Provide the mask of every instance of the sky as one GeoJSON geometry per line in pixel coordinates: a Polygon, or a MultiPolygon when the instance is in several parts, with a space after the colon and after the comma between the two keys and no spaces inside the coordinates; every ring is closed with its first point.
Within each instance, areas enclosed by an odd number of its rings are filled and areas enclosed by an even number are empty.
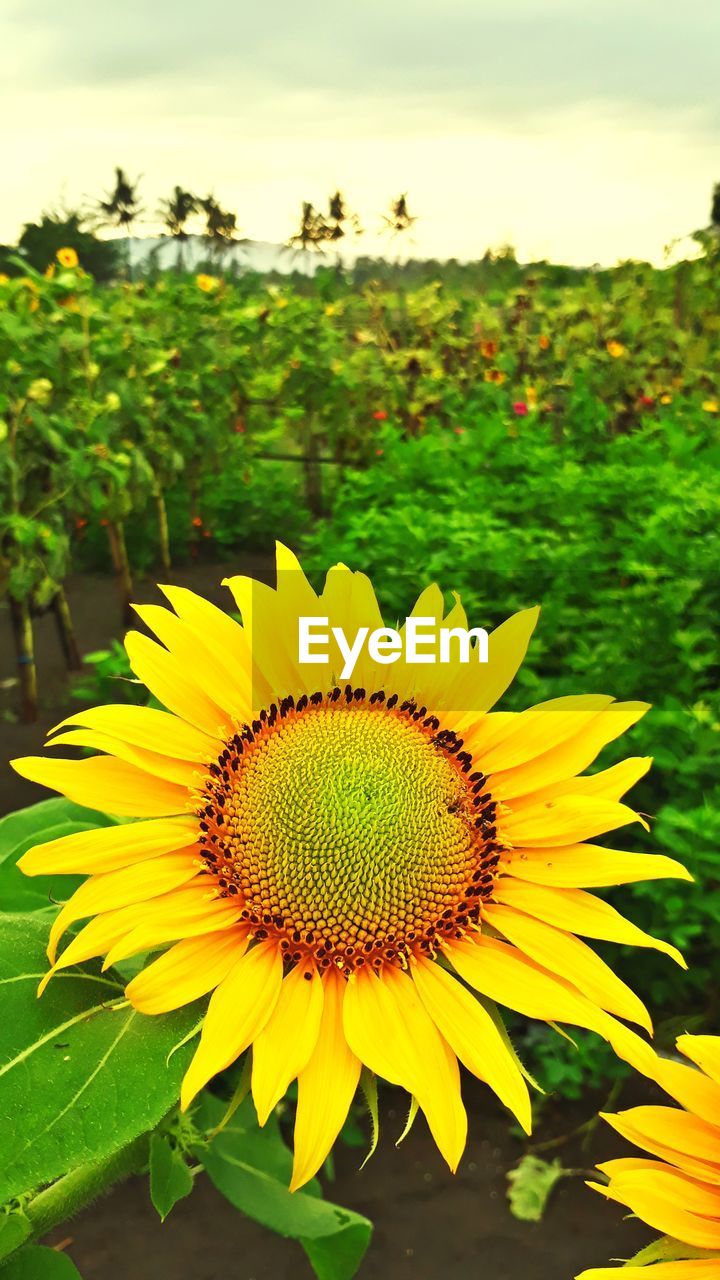
{"type": "Polygon", "coordinates": [[[141,181],[145,235],[158,233],[158,203],[177,183],[232,208],[244,236],[283,243],[295,229],[303,199],[322,207],[339,187],[367,229],[358,250],[397,256],[402,251],[380,235],[381,215],[403,191],[417,220],[403,255],[471,259],[509,242],[521,258],[609,264],[628,257],[663,261],[665,248],[707,223],[712,185],[720,179],[720,1],[712,0],[435,0],[172,0],[62,0],[0,0],[0,46],[3,50],[0,110],[5,178],[0,203],[0,241],[14,242],[23,224],[49,208],[93,203],[111,187],[116,163],[141,181]]]}

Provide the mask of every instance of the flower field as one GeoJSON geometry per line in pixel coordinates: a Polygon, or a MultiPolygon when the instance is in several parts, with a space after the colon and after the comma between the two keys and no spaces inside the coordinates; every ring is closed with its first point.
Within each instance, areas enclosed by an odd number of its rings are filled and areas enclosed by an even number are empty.
{"type": "MultiPolygon", "coordinates": [[[[13,988],[13,1052],[1,1100],[8,1114],[22,1107],[21,1059],[38,1087],[53,1067],[45,1016],[72,1040],[59,1099],[45,1097],[4,1177],[9,1227],[0,1229],[0,1262],[62,1221],[90,1192],[149,1168],[153,1203],[164,1219],[202,1169],[237,1209],[302,1245],[319,1280],[350,1280],[359,1267],[372,1230],[366,1217],[321,1199],[316,1181],[337,1135],[351,1145],[365,1140],[354,1095],[359,1084],[377,1142],[378,1079],[407,1089],[452,1169],[466,1143],[457,1061],[491,1087],[529,1131],[531,1084],[547,1092],[535,1109],[620,1091],[634,1067],[709,1126],[715,1094],[720,937],[720,645],[720,256],[709,239],[700,258],[660,271],[639,262],[600,272],[484,265],[356,274],[322,267],[312,279],[172,274],[99,286],[68,247],[46,271],[0,278],[0,582],[17,659],[17,718],[32,723],[44,695],[35,675],[33,632],[38,615],[53,608],[69,667],[79,667],[88,645],[73,623],[64,586],[72,575],[106,573],[118,582],[116,633],[123,634],[138,579],[171,583],[179,565],[207,568],[249,552],[274,555],[276,538],[298,551],[311,587],[281,546],[277,594],[230,579],[242,627],[179,586],[166,589],[176,614],[140,606],[140,622],[165,648],[138,634],[83,674],[82,701],[118,705],[75,715],[59,744],[119,757],[16,761],[18,773],[67,795],[6,817],[0,871],[7,916],[0,935],[0,966],[41,980],[47,939],[55,977],[31,1018],[13,988]],[[399,697],[387,698],[367,658],[343,694],[329,665],[314,694],[293,684],[292,617],[319,602],[333,619],[401,621],[433,582],[441,618],[459,591],[471,625],[498,629],[507,675],[446,723],[427,712],[454,684],[398,678],[399,697]],[[330,901],[312,842],[294,841],[296,778],[322,791],[325,732],[341,742],[330,802],[345,815],[344,757],[382,766],[383,802],[401,830],[352,822],[330,901]],[[520,749],[507,722],[555,698],[582,717],[553,742],[520,749]],[[619,1017],[646,1025],[651,1010],[657,1051],[673,1055],[678,1035],[709,1078],[687,1090],[677,1062],[661,1071],[619,1017]],[[425,851],[412,826],[428,795],[453,798],[425,851]],[[346,606],[345,567],[368,574],[383,613],[373,604],[346,606]],[[250,872],[236,853],[270,795],[269,837],[258,834],[250,872]],[[438,915],[435,850],[452,874],[453,908],[438,915]],[[361,913],[357,866],[383,886],[381,907],[361,913]],[[87,1020],[76,966],[90,963],[94,1018],[87,1020]],[[611,695],[627,706],[617,733],[600,727],[611,695]],[[283,867],[299,863],[308,873],[288,905],[283,867]],[[393,868],[401,857],[422,866],[409,891],[393,868]],[[78,1097],[94,1116],[112,1111],[114,1130],[79,1119],[78,1097]],[[287,1143],[287,1086],[295,1127],[295,1167],[287,1143]],[[164,914],[143,886],[157,871],[164,914]],[[112,1060],[84,1081],[81,1065],[112,1060]],[[568,816],[558,828],[540,802],[568,816]],[[70,899],[56,921],[47,904],[70,899]]],[[[678,1276],[717,1276],[716,1228],[685,1233],[683,1214],[653,1214],[644,1220],[678,1237],[637,1260],[678,1276]]],[[[613,1164],[613,1198],[632,1207],[652,1202],[652,1176],[631,1179],[621,1159],[613,1164]]],[[[707,1188],[688,1200],[688,1215],[716,1214],[717,1197],[707,1188]]],[[[323,850],[337,830],[319,804],[311,827],[323,850]]],[[[663,1179],[698,1173],[690,1141],[676,1175],[664,1150],[663,1179]]]]}

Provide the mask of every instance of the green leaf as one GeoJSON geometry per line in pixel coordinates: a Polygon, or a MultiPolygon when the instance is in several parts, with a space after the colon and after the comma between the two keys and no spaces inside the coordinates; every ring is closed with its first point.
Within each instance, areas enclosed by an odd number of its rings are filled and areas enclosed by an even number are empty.
{"type": "Polygon", "coordinates": [[[26,877],[17,869],[16,862],[33,845],[56,839],[75,832],[115,824],[115,820],[107,816],[79,806],[64,798],[52,798],[10,814],[0,820],[0,899],[5,909],[16,912],[37,910],[46,907],[56,900],[64,901],[72,894],[83,878],[75,876],[54,876],[26,877]]]}
{"type": "Polygon", "coordinates": [[[17,1249],[34,1234],[32,1224],[22,1208],[17,1204],[0,1213],[0,1257],[4,1258],[17,1249]]]}
{"type": "Polygon", "coordinates": [[[54,1249],[37,1246],[31,1246],[22,1250],[0,1267],[1,1280],[81,1280],[80,1274],[71,1260],[67,1255],[54,1249]]]}
{"type": "Polygon", "coordinates": [[[720,1259],[720,1252],[700,1249],[666,1236],[651,1243],[625,1264],[625,1266],[644,1266],[667,1261],[705,1260],[720,1259]]]}
{"type": "Polygon", "coordinates": [[[521,1159],[516,1167],[508,1173],[507,1177],[510,1184],[508,1195],[511,1211],[515,1217],[523,1221],[538,1222],[542,1219],[550,1195],[557,1182],[567,1175],[560,1160],[556,1159],[549,1163],[529,1153],[521,1159]]]}
{"type": "MultiPolygon", "coordinates": [[[[248,1216],[281,1235],[299,1240],[305,1250],[319,1280],[350,1280],[356,1273],[370,1240],[372,1224],[362,1216],[321,1199],[319,1184],[315,1180],[301,1191],[290,1193],[288,1189],[293,1159],[281,1137],[276,1116],[271,1116],[264,1128],[259,1129],[251,1101],[247,1099],[236,1112],[232,1120],[206,1147],[198,1149],[197,1154],[213,1183],[231,1203],[248,1216]]],[[[196,1121],[205,1131],[215,1128],[223,1116],[224,1104],[210,1095],[204,1095],[196,1121]]]]}
{"type": "Polygon", "coordinates": [[[48,967],[45,957],[47,925],[42,915],[0,915],[0,985],[3,1013],[0,1023],[0,1203],[53,1180],[78,1164],[106,1157],[156,1125],[178,1098],[181,1079],[192,1051],[189,1045],[168,1057],[199,1016],[197,1005],[165,1017],[143,1017],[122,1000],[122,988],[114,978],[87,967],[58,973],[41,999],[36,998],[37,983],[48,967]]]}
{"type": "Polygon", "coordinates": [[[188,1195],[193,1189],[193,1177],[182,1154],[166,1135],[157,1133],[152,1135],[150,1147],[150,1190],[152,1203],[163,1222],[177,1202],[188,1195]]]}

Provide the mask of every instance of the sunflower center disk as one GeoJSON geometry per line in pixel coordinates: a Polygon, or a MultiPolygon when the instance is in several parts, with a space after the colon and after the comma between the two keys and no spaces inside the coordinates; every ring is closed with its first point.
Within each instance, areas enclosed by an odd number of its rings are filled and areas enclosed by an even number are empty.
{"type": "Polygon", "coordinates": [[[289,963],[312,955],[321,968],[333,963],[344,970],[387,962],[404,965],[413,950],[432,954],[443,937],[456,936],[479,917],[481,901],[491,893],[498,856],[494,804],[461,741],[421,707],[350,688],[274,706],[229,743],[211,772],[199,809],[203,854],[224,895],[240,895],[244,915],[258,938],[276,935],[289,963]]]}

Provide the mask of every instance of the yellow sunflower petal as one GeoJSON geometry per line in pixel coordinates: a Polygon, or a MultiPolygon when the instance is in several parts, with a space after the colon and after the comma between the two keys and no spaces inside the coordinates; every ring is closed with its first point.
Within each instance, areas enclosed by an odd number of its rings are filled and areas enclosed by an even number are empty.
{"type": "Polygon", "coordinates": [[[717,1197],[713,1200],[698,1189],[692,1194],[687,1184],[680,1190],[682,1179],[674,1176],[670,1170],[643,1172],[623,1175],[612,1182],[606,1193],[609,1197],[625,1205],[650,1226],[672,1238],[702,1249],[720,1249],[720,1221],[711,1222],[696,1211],[690,1211],[689,1204],[711,1203],[716,1213],[718,1208],[717,1197]]]}
{"type": "MultiPolygon", "coordinates": [[[[663,1090],[686,1110],[713,1124],[720,1126],[720,1083],[695,1068],[668,1058],[659,1058],[653,1075],[663,1090]]],[[[720,1127],[718,1133],[718,1147],[720,1153],[720,1127]]]]}
{"type": "Polygon", "coordinates": [[[252,1069],[252,1092],[260,1125],[264,1125],[270,1113],[285,1094],[289,1085],[306,1066],[317,1044],[323,1008],[323,982],[314,964],[299,963],[283,981],[278,1000],[268,1022],[254,1041],[252,1069]]]}
{"type": "Polygon", "coordinates": [[[180,619],[202,643],[211,655],[214,662],[227,675],[228,687],[232,692],[231,703],[233,709],[240,719],[251,720],[253,711],[252,660],[248,639],[240,625],[225,612],[187,588],[177,586],[161,585],[162,590],[180,619]]]}
{"type": "Polygon", "coordinates": [[[637,821],[642,821],[637,814],[625,805],[588,796],[576,795],[526,805],[525,800],[514,804],[510,812],[501,816],[501,828],[504,839],[514,846],[540,847],[576,843],[637,821]]]}
{"type": "MultiPolygon", "coordinates": [[[[122,938],[107,952],[103,968],[108,967],[131,956],[186,937],[195,936],[230,927],[239,921],[242,912],[236,898],[224,898],[215,897],[202,876],[193,882],[161,897],[128,909],[131,914],[129,927],[122,938]]],[[[65,961],[68,952],[64,952],[60,962],[65,961]]]]}
{"type": "Polygon", "coordinates": [[[180,760],[132,745],[99,731],[83,728],[68,730],[58,734],[47,743],[49,747],[64,745],[81,747],[102,751],[136,766],[145,772],[188,789],[201,784],[204,771],[200,764],[180,760]]]}
{"type": "Polygon", "coordinates": [[[599,1007],[618,1016],[637,1023],[652,1033],[652,1024],[649,1013],[640,999],[609,967],[595,952],[579,939],[561,929],[534,918],[510,906],[489,904],[483,910],[484,918],[509,941],[548,970],[571,976],[573,985],[599,1007]]]}
{"type": "Polygon", "coordinates": [[[225,721],[228,717],[242,724],[247,721],[249,709],[247,680],[244,687],[240,688],[234,672],[219,661],[216,655],[204,642],[203,638],[172,611],[159,605],[133,605],[135,611],[140,619],[156,636],[181,666],[186,678],[191,680],[213,705],[224,711],[225,721]]]}
{"type": "Polygon", "coordinates": [[[23,777],[62,793],[77,804],[119,816],[159,817],[183,814],[188,810],[188,793],[186,788],[149,775],[131,764],[105,756],[76,761],[52,760],[42,757],[27,757],[11,761],[11,766],[23,777]]]}
{"type": "Polygon", "coordinates": [[[459,1078],[456,1059],[452,1054],[453,1068],[438,1030],[421,1002],[411,979],[397,970],[387,966],[381,977],[363,969],[350,976],[344,1004],[344,1028],[351,1049],[369,1069],[406,1089],[416,1098],[426,1117],[436,1143],[451,1169],[455,1170],[464,1149],[468,1121],[460,1099],[459,1078]]]}
{"type": "Polygon", "coordinates": [[[184,939],[177,943],[141,971],[128,985],[125,994],[139,1012],[149,1015],[161,1014],[190,1003],[212,990],[222,982],[237,961],[245,954],[249,941],[247,934],[241,926],[184,939]]]}
{"type": "Polygon", "coordinates": [[[508,619],[490,633],[488,640],[488,662],[467,667],[466,677],[461,690],[455,691],[455,709],[461,708],[465,714],[461,723],[472,724],[495,704],[510,685],[523,661],[540,613],[540,607],[536,606],[519,612],[508,619]]]}
{"type": "Polygon", "coordinates": [[[223,740],[234,730],[230,717],[222,710],[189,678],[185,664],[163,647],[139,632],[131,631],[126,634],[124,642],[132,670],[155,697],[169,710],[212,738],[223,740]]]}
{"type": "Polygon", "coordinates": [[[218,754],[217,740],[175,716],[155,708],[127,705],[108,705],[75,712],[55,726],[53,733],[68,726],[81,726],[101,732],[140,748],[181,760],[202,763],[218,754]]]}
{"type": "Polygon", "coordinates": [[[343,1003],[346,981],[331,967],[323,976],[324,1001],[318,1037],[312,1055],[298,1077],[298,1096],[294,1133],[294,1160],[290,1191],[297,1190],[311,1179],[324,1162],[346,1118],[360,1078],[361,1064],[348,1045],[343,1027],[343,1003]]]}
{"type": "Polygon", "coordinates": [[[56,917],[49,935],[48,956],[53,963],[58,942],[68,927],[76,921],[93,915],[144,901],[159,896],[188,882],[198,875],[199,861],[192,853],[186,851],[167,854],[120,869],[91,877],[79,887],[56,917]]]}
{"type": "Polygon", "coordinates": [[[652,757],[630,757],[613,766],[593,774],[576,777],[568,777],[552,785],[543,786],[537,791],[521,795],[511,801],[511,809],[519,812],[543,801],[547,803],[559,799],[585,796],[607,801],[616,802],[646,774],[652,765],[652,757]]]}
{"type": "Polygon", "coordinates": [[[563,888],[585,888],[606,887],[662,878],[671,878],[692,881],[693,877],[681,863],[662,854],[644,854],[609,849],[591,844],[574,844],[557,847],[537,848],[516,847],[502,855],[499,869],[520,880],[563,888]]]}
{"type": "Polygon", "coordinates": [[[720,1188],[706,1184],[660,1161],[635,1161],[631,1160],[608,1161],[603,1167],[603,1171],[611,1180],[620,1196],[626,1187],[646,1187],[666,1196],[688,1213],[718,1218],[717,1226],[720,1231],[720,1188]]]}
{"type": "Polygon", "coordinates": [[[234,1062],[250,1045],[269,1019],[279,995],[282,978],[282,961],[279,949],[273,939],[256,945],[241,957],[216,989],[210,1001],[204,1021],[200,1043],[184,1078],[181,1090],[181,1110],[186,1110],[197,1094],[209,1080],[234,1062]]]}
{"type": "Polygon", "coordinates": [[[425,1008],[441,1034],[466,1067],[491,1088],[516,1117],[526,1133],[530,1134],[532,1126],[531,1104],[525,1080],[492,1019],[485,1009],[452,975],[435,963],[420,958],[411,973],[425,1008]]]}
{"type": "Polygon", "coordinates": [[[668,955],[683,968],[688,967],[679,951],[670,944],[654,938],[626,919],[608,903],[580,889],[557,889],[551,886],[531,885],[509,878],[501,878],[493,896],[501,902],[566,931],[597,939],[658,950],[668,955]]]}
{"type": "Polygon", "coordinates": [[[705,1035],[694,1035],[684,1034],[678,1038],[677,1045],[681,1052],[690,1059],[717,1083],[720,1085],[720,1037],[705,1035]]]}
{"type": "Polygon", "coordinates": [[[17,864],[24,874],[30,876],[53,874],[90,874],[113,871],[159,855],[196,846],[198,833],[196,818],[188,817],[143,821],[76,832],[36,845],[25,853],[17,864]]]}
{"type": "Polygon", "coordinates": [[[715,1185],[720,1185],[720,1157],[717,1127],[675,1108],[650,1105],[638,1107],[612,1115],[605,1114],[603,1118],[627,1140],[692,1175],[715,1185]]]}
{"type": "Polygon", "coordinates": [[[596,1268],[584,1271],[575,1280],[623,1280],[627,1277],[635,1276],[642,1280],[719,1280],[720,1270],[717,1260],[696,1260],[664,1262],[655,1264],[650,1272],[646,1266],[636,1267],[624,1265],[621,1269],[625,1271],[625,1277],[620,1277],[618,1268],[596,1268]]]}
{"type": "MultiPolygon", "coordinates": [[[[551,756],[562,755],[570,743],[574,751],[578,751],[578,735],[582,734],[583,742],[590,738],[589,727],[598,723],[602,712],[612,705],[612,698],[607,695],[580,695],[552,699],[516,714],[502,726],[491,717],[471,735],[478,751],[482,756],[483,772],[496,778],[502,778],[523,767],[533,768],[551,756]]],[[[574,772],[580,772],[584,765],[576,769],[564,768],[560,776],[569,776],[574,772]]]]}

